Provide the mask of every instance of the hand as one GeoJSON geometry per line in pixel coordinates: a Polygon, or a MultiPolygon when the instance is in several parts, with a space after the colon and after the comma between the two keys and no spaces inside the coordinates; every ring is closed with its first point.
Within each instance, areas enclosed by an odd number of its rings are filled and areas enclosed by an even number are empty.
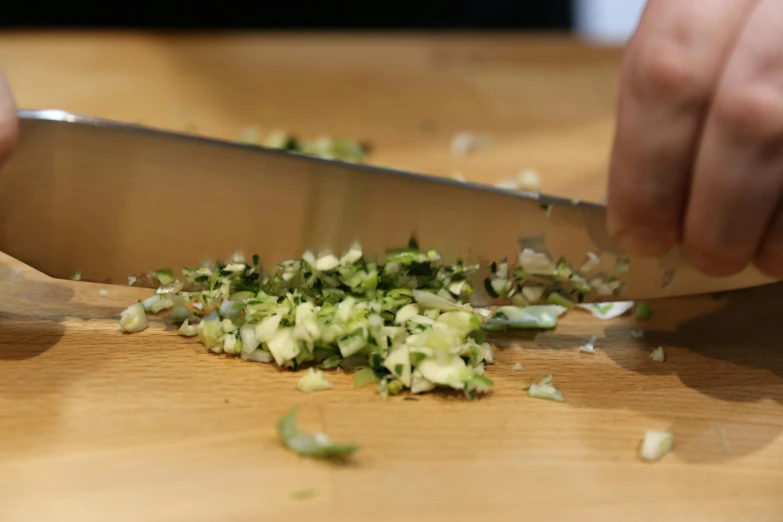
{"type": "Polygon", "coordinates": [[[16,106],[10,88],[0,72],[0,166],[10,153],[17,141],[18,133],[16,111],[16,106]]]}
{"type": "Polygon", "coordinates": [[[609,230],[630,253],[652,256],[662,255],[677,245],[695,267],[708,275],[725,276],[736,274],[752,263],[773,277],[783,279],[783,1],[774,0],[649,0],[637,31],[628,46],[622,67],[618,123],[611,161],[608,201],[609,230]]]}

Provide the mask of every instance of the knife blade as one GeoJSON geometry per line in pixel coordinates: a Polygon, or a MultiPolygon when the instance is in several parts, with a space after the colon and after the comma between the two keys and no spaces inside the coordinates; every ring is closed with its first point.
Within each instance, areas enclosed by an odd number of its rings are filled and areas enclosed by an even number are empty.
{"type": "MultiPolygon", "coordinates": [[[[600,253],[599,272],[617,277],[626,286],[621,299],[648,299],[731,290],[773,282],[752,267],[731,278],[712,278],[696,272],[675,252],[661,259],[628,258],[630,271],[618,275],[617,260],[626,258],[606,233],[604,206],[389,169],[311,157],[267,148],[193,136],[73,114],[57,110],[19,110],[20,136],[17,147],[0,172],[0,250],[52,277],[65,279],[80,271],[83,281],[127,285],[128,276],[163,267],[195,267],[205,260],[224,259],[236,252],[258,255],[266,266],[301,257],[304,251],[341,253],[358,241],[367,257],[382,256],[386,249],[405,246],[413,236],[423,248],[435,248],[447,263],[458,258],[484,267],[505,257],[512,265],[525,241],[540,241],[554,259],[563,258],[578,268],[588,252],[600,253]]],[[[587,301],[618,300],[610,297],[593,295],[587,301]]]]}

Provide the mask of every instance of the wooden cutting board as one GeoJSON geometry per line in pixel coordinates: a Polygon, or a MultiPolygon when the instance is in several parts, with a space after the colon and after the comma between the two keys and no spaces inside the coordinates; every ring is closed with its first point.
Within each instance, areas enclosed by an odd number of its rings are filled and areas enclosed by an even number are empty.
{"type": "MultiPolygon", "coordinates": [[[[783,519],[783,356],[779,330],[783,288],[774,286],[724,295],[653,303],[653,318],[643,323],[631,317],[602,322],[583,312],[570,312],[554,332],[505,338],[487,375],[497,382],[492,395],[473,403],[445,394],[381,401],[371,388],[353,390],[350,375],[334,374],[334,390],[307,395],[296,391],[297,374],[207,354],[157,319],[147,331],[129,336],[115,330],[120,310],[149,291],[120,287],[103,288],[94,284],[54,281],[5,257],[0,260],[0,467],[0,521],[132,521],[423,520],[779,521],[783,519]],[[350,466],[338,466],[297,457],[280,446],[273,429],[280,414],[299,404],[303,427],[363,445],[350,466]],[[638,444],[647,429],[668,429],[675,433],[676,450],[654,465],[637,459],[638,444]],[[562,404],[527,398],[524,387],[550,373],[567,400],[562,404]],[[653,363],[647,356],[658,345],[668,353],[666,363],[653,363]],[[599,335],[594,356],[577,349],[592,335],[599,335]],[[641,340],[630,337],[632,328],[647,331],[641,340]],[[525,366],[522,373],[510,370],[517,361],[525,366]]],[[[11,34],[0,35],[0,60],[23,108],[54,108],[232,139],[251,126],[294,131],[310,138],[322,133],[371,140],[376,147],[371,161],[438,175],[461,173],[469,179],[491,183],[531,166],[541,172],[544,191],[585,199],[601,198],[611,135],[619,50],[585,48],[563,37],[471,36],[169,36],[149,34],[11,34]],[[451,157],[450,138],[460,131],[494,134],[495,145],[463,157],[451,157]]]]}

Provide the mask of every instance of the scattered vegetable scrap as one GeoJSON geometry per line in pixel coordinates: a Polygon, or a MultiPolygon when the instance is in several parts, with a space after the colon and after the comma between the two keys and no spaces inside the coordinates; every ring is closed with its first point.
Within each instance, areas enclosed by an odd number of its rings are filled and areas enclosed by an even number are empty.
{"type": "Polygon", "coordinates": [[[332,385],[325,376],[322,370],[317,370],[311,367],[299,381],[296,387],[301,391],[307,393],[318,391],[331,389],[332,385]]]}
{"type": "Polygon", "coordinates": [[[488,134],[476,134],[468,132],[460,132],[453,136],[451,143],[451,152],[452,156],[464,156],[478,149],[486,147],[494,143],[494,139],[492,135],[488,134]]]}
{"type": "Polygon", "coordinates": [[[279,420],[277,427],[279,438],[287,448],[302,456],[321,458],[345,458],[359,449],[359,445],[333,442],[326,434],[316,433],[312,436],[305,433],[300,429],[296,421],[298,409],[294,408],[279,420]]]}
{"type": "Polygon", "coordinates": [[[370,145],[366,143],[360,143],[347,138],[340,138],[334,139],[328,136],[322,136],[310,142],[301,139],[295,135],[281,130],[273,130],[266,137],[262,142],[260,129],[256,127],[249,127],[243,131],[238,141],[245,144],[254,145],[262,145],[269,148],[282,149],[294,153],[309,155],[329,159],[335,159],[353,162],[363,162],[371,149],[370,145]]]}
{"type": "Polygon", "coordinates": [[[146,316],[145,310],[142,303],[139,302],[125,309],[121,314],[118,330],[125,332],[132,333],[142,331],[148,327],[148,322],[146,316]]]}
{"type": "Polygon", "coordinates": [[[728,455],[732,453],[732,447],[730,441],[728,437],[727,430],[722,427],[718,431],[722,442],[725,454],[728,455]]]}
{"type": "Polygon", "coordinates": [[[638,304],[636,311],[636,314],[639,318],[644,319],[648,319],[652,316],[650,305],[644,302],[638,304]]]}
{"type": "Polygon", "coordinates": [[[313,489],[303,489],[301,490],[297,490],[292,493],[292,499],[300,501],[307,500],[317,497],[317,492],[313,489]]]}
{"type": "Polygon", "coordinates": [[[259,127],[248,127],[243,130],[241,135],[239,139],[240,142],[248,144],[255,145],[259,144],[261,139],[261,133],[259,127]]]}
{"type": "Polygon", "coordinates": [[[560,402],[564,402],[564,397],[560,390],[556,389],[552,383],[552,376],[546,376],[537,384],[531,384],[528,390],[528,394],[530,397],[555,401],[560,402]]]}
{"type": "Polygon", "coordinates": [[[521,172],[515,177],[502,179],[495,184],[496,187],[512,190],[516,190],[525,192],[538,193],[540,192],[540,174],[536,171],[532,169],[526,169],[521,172]]]}
{"type": "MultiPolygon", "coordinates": [[[[354,373],[354,390],[371,384],[376,384],[380,382],[380,380],[373,369],[369,367],[365,367],[358,370],[354,373]]],[[[395,369],[402,373],[402,368],[396,367],[395,369]]]]}
{"type": "Polygon", "coordinates": [[[517,371],[521,372],[524,371],[524,368],[522,364],[518,362],[512,367],[512,371],[517,371]]]}
{"type": "Polygon", "coordinates": [[[588,272],[593,270],[599,266],[601,260],[599,255],[594,252],[588,252],[584,261],[580,268],[581,272],[588,272]]]}
{"type": "Polygon", "coordinates": [[[662,347],[657,348],[651,352],[649,356],[652,361],[661,363],[665,361],[666,357],[666,355],[662,347]]]}
{"type": "Polygon", "coordinates": [[[577,307],[590,311],[597,318],[606,320],[621,316],[627,312],[633,307],[634,303],[633,301],[627,301],[625,302],[595,303],[585,304],[578,304],[577,307]]]}
{"type": "Polygon", "coordinates": [[[580,346],[580,351],[582,351],[588,353],[595,353],[595,342],[597,341],[598,337],[597,335],[593,335],[588,342],[584,345],[580,346]]]}
{"type": "Polygon", "coordinates": [[[640,448],[640,458],[648,462],[654,462],[660,459],[672,450],[674,443],[674,437],[671,432],[665,431],[650,430],[646,432],[640,448]]]}

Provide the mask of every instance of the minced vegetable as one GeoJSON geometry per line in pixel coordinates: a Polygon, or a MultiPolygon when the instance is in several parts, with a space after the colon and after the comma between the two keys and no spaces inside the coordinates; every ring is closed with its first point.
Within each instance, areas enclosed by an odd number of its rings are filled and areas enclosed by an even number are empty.
{"type": "MultiPolygon", "coordinates": [[[[305,392],[331,388],[321,370],[341,368],[351,371],[363,369],[358,385],[376,382],[382,397],[406,391],[420,393],[441,387],[462,391],[469,399],[490,390],[493,381],[483,376],[485,365],[494,361],[490,344],[477,341],[488,317],[466,302],[473,292],[470,279],[477,267],[458,262],[448,267],[440,263],[440,255],[432,250],[420,250],[414,243],[406,248],[389,251],[381,264],[365,260],[361,248],[356,244],[343,255],[305,253],[301,259],[284,262],[268,275],[261,274],[257,260],[249,264],[237,255],[227,263],[183,270],[183,281],[171,281],[133,310],[133,317],[146,321],[145,312],[155,313],[167,308],[175,308],[171,317],[181,324],[180,335],[197,336],[209,352],[238,357],[248,361],[267,362],[293,370],[309,368],[298,387],[305,392]]],[[[125,318],[126,332],[139,327],[125,318]]]]}

